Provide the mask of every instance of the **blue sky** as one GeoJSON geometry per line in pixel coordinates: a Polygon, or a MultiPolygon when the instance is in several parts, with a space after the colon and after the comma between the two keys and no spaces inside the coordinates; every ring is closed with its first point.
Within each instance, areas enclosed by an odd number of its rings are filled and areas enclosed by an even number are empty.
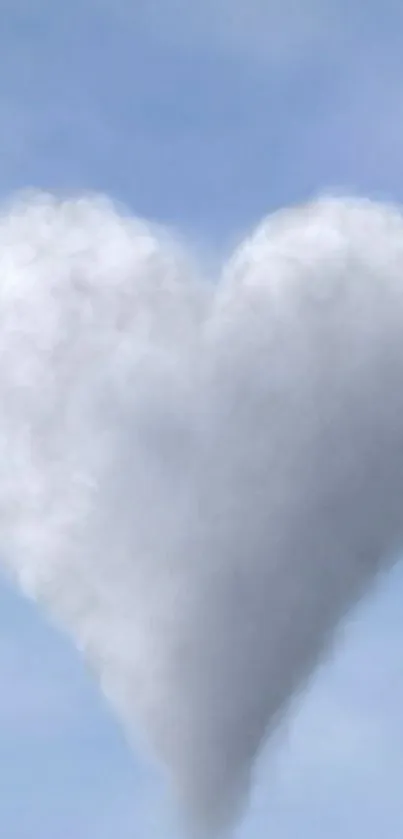
{"type": "MultiPolygon", "coordinates": [[[[349,0],[206,0],[199,6],[185,0],[83,0],[2,0],[0,35],[2,70],[0,78],[0,195],[4,196],[21,187],[104,190],[128,203],[135,213],[173,224],[203,247],[223,252],[269,210],[328,188],[349,188],[375,196],[402,199],[403,59],[400,55],[403,7],[399,0],[349,0]]],[[[131,753],[119,728],[70,644],[4,584],[0,588],[0,828],[6,839],[71,839],[106,839],[112,836],[175,839],[172,815],[158,777],[141,751],[131,753]]],[[[322,669],[288,729],[286,739],[273,764],[262,758],[252,805],[239,832],[243,839],[288,839],[354,837],[393,839],[403,833],[401,786],[403,770],[403,573],[399,567],[353,616],[341,639],[333,662],[322,669]]]]}

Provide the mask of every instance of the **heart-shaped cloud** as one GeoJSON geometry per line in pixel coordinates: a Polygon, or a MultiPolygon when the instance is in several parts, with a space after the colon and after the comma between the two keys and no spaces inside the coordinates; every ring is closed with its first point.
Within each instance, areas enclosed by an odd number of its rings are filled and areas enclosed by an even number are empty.
{"type": "Polygon", "coordinates": [[[119,213],[104,198],[61,201],[42,195],[20,199],[4,211],[0,223],[1,558],[28,595],[36,598],[70,633],[98,673],[104,690],[131,733],[142,726],[156,755],[165,764],[193,826],[214,829],[230,821],[244,795],[256,753],[322,655],[340,618],[401,545],[403,522],[403,220],[398,210],[359,200],[324,200],[268,218],[236,252],[216,284],[206,278],[168,233],[119,213]]]}

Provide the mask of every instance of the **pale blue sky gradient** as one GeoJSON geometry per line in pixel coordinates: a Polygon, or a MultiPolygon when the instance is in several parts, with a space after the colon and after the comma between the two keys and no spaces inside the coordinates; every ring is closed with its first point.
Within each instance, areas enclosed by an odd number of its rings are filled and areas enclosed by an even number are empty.
{"type": "MultiPolygon", "coordinates": [[[[351,188],[378,197],[403,199],[403,4],[398,0],[298,0],[202,0],[72,0],[2,0],[0,7],[0,196],[28,186],[67,190],[103,190],[124,201],[137,213],[177,226],[202,247],[223,252],[262,216],[273,208],[329,188],[351,188]]],[[[0,834],[7,839],[111,839],[175,839],[172,816],[158,777],[140,750],[133,755],[74,649],[6,585],[0,586],[0,834]]],[[[403,571],[398,568],[377,595],[355,613],[332,663],[319,674],[290,729],[276,764],[261,763],[253,804],[239,832],[243,839],[380,839],[396,839],[403,834],[403,571]]]]}

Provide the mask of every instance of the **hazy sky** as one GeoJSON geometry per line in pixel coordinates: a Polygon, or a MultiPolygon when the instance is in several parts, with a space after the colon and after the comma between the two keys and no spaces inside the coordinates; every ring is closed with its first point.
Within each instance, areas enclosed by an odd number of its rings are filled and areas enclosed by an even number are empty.
{"type": "MultiPolygon", "coordinates": [[[[22,187],[104,190],[129,204],[133,212],[177,226],[203,248],[224,251],[268,211],[328,188],[357,190],[375,196],[403,199],[403,159],[401,148],[403,121],[403,60],[400,56],[403,8],[399,0],[364,4],[359,0],[203,0],[199,8],[188,0],[36,0],[1,0],[0,25],[1,76],[0,81],[0,191],[3,197],[22,187]]],[[[157,777],[141,752],[133,755],[72,646],[50,629],[33,608],[4,586],[0,587],[0,824],[6,839],[96,839],[148,837],[175,839],[170,811],[157,777]]],[[[403,572],[398,568],[372,601],[356,611],[332,663],[320,673],[289,730],[289,740],[279,754],[277,765],[261,765],[254,800],[239,834],[245,839],[318,839],[395,838],[403,833],[401,786],[403,767],[403,572]]]]}

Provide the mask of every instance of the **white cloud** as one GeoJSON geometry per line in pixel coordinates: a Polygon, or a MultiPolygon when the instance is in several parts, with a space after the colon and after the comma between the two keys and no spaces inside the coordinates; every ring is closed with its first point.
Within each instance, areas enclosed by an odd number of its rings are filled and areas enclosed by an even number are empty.
{"type": "MultiPolygon", "coordinates": [[[[61,202],[41,194],[4,212],[0,228],[2,286],[0,375],[2,410],[0,414],[2,557],[26,591],[60,619],[100,675],[102,686],[132,733],[142,723],[158,756],[165,762],[186,806],[200,821],[215,824],[232,813],[248,784],[250,766],[263,739],[321,656],[336,624],[401,539],[403,370],[401,343],[403,315],[403,218],[397,210],[359,201],[324,201],[267,219],[236,253],[218,285],[199,282],[199,271],[167,233],[119,213],[102,198],[61,202]]],[[[363,722],[353,752],[369,731],[363,722]]],[[[333,755],[339,759],[336,725],[333,755]]]]}

